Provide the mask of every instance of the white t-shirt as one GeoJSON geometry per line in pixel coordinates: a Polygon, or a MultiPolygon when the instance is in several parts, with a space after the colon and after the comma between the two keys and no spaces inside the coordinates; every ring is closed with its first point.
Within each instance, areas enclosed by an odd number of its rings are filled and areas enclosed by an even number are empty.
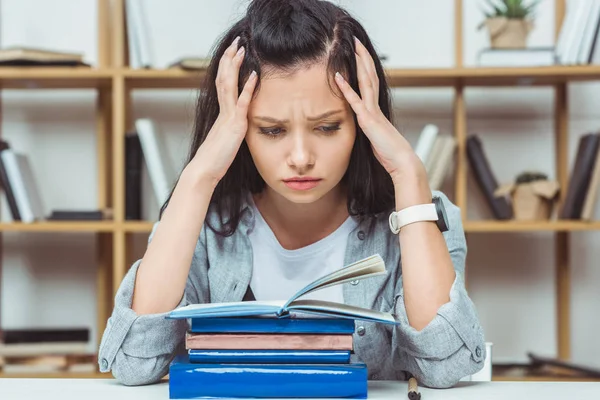
{"type": "MultiPolygon", "coordinates": [[[[298,291],[316,279],[344,267],[344,258],[348,236],[357,223],[351,216],[328,236],[316,242],[302,248],[291,250],[283,248],[255,205],[251,202],[256,216],[254,228],[249,232],[249,237],[253,251],[253,271],[250,286],[256,300],[287,300],[298,291]]],[[[341,284],[318,290],[302,297],[308,299],[317,299],[344,303],[341,284]]]]}

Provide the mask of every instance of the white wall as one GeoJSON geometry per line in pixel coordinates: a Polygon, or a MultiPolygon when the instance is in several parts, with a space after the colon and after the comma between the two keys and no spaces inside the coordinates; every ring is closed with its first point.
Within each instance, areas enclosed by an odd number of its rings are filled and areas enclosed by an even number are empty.
{"type": "MultiPolygon", "coordinates": [[[[553,236],[546,233],[469,233],[468,277],[470,294],[476,303],[489,340],[495,342],[494,361],[525,361],[528,350],[547,355],[556,355],[553,236]]],[[[16,149],[32,154],[33,166],[41,186],[47,212],[57,208],[96,208],[96,169],[94,145],[93,91],[7,91],[2,92],[2,133],[16,149]]],[[[5,327],[63,324],[95,326],[94,240],[86,234],[4,233],[4,279],[2,285],[2,322],[5,327]]],[[[552,101],[553,91],[545,88],[467,89],[468,131],[480,133],[499,180],[508,181],[524,169],[539,169],[554,176],[552,101]]],[[[341,0],[369,30],[379,51],[389,56],[389,67],[449,67],[454,65],[453,2],[446,0],[377,0],[373,1],[341,0]]],[[[96,63],[96,33],[95,0],[0,0],[0,44],[45,46],[83,52],[90,63],[96,63]]],[[[205,54],[211,47],[215,38],[241,14],[246,0],[145,0],[151,30],[152,48],[157,67],[164,67],[183,54],[205,54]]],[[[573,361],[599,366],[600,348],[594,338],[600,326],[598,314],[600,273],[594,262],[600,255],[595,245],[600,236],[590,232],[573,234],[572,341],[573,361]]],[[[154,90],[135,92],[134,117],[149,116],[156,118],[167,137],[171,162],[180,165],[187,150],[196,94],[191,90],[154,90]]],[[[424,123],[434,122],[446,132],[452,132],[452,90],[444,89],[394,89],[397,125],[413,144],[424,123]]],[[[569,87],[571,158],[579,134],[600,128],[598,83],[582,83],[569,87]]],[[[482,19],[478,0],[464,0],[464,63],[473,66],[478,50],[488,45],[485,32],[475,29],[482,19]]],[[[536,28],[529,40],[531,46],[553,45],[554,2],[542,1],[536,28]]],[[[487,218],[491,215],[473,179],[469,180],[468,218],[487,218]]],[[[155,219],[158,207],[148,189],[144,215],[155,219]]],[[[146,235],[137,235],[136,252],[142,252],[146,235]]],[[[2,220],[11,219],[3,198],[2,220]]],[[[446,190],[452,190],[452,183],[448,180],[446,190]]]]}

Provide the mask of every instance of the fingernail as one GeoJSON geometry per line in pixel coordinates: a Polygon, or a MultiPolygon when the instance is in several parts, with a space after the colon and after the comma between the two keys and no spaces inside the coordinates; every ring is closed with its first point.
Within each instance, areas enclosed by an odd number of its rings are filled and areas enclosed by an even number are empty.
{"type": "Polygon", "coordinates": [[[254,79],[257,75],[256,71],[254,70],[253,70],[250,75],[250,79],[254,79]]]}
{"type": "Polygon", "coordinates": [[[355,41],[355,43],[357,46],[360,42],[359,39],[355,36],[353,36],[355,41]]]}
{"type": "Polygon", "coordinates": [[[236,45],[237,45],[238,42],[240,38],[240,36],[238,36],[234,39],[233,44],[236,45]]]}
{"type": "Polygon", "coordinates": [[[335,77],[337,79],[341,81],[343,81],[344,80],[340,73],[338,72],[336,72],[335,77]]]}
{"type": "Polygon", "coordinates": [[[238,50],[236,56],[239,56],[245,51],[244,46],[241,46],[238,50]]]}

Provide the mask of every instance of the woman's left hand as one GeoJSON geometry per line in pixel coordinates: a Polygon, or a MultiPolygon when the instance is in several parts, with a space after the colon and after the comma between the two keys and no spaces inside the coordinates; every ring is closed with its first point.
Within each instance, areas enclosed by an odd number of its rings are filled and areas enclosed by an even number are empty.
{"type": "Polygon", "coordinates": [[[427,181],[425,167],[408,142],[384,115],[379,106],[379,81],[373,60],[365,47],[359,40],[355,38],[356,50],[357,72],[361,97],[357,94],[340,73],[336,73],[336,81],[339,88],[357,116],[358,123],[370,141],[375,155],[378,160],[390,175],[395,185],[409,177],[415,179],[427,181]]]}

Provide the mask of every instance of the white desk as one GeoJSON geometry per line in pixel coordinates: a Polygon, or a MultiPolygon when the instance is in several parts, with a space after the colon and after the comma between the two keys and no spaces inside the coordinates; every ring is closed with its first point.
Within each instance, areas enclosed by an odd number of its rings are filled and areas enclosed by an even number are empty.
{"type": "MultiPolygon", "coordinates": [[[[0,400],[28,400],[33,399],[50,400],[169,400],[168,383],[161,383],[153,385],[133,387],[122,386],[112,379],[30,379],[6,378],[0,380],[0,400]]],[[[600,399],[600,382],[461,382],[452,389],[436,390],[420,388],[421,400],[491,400],[502,399],[549,400],[600,399]]],[[[407,399],[407,382],[374,381],[369,383],[369,399],[403,400],[407,399]]]]}

